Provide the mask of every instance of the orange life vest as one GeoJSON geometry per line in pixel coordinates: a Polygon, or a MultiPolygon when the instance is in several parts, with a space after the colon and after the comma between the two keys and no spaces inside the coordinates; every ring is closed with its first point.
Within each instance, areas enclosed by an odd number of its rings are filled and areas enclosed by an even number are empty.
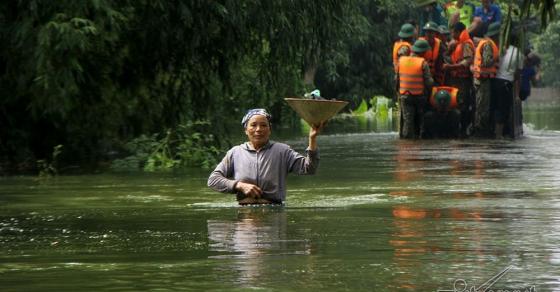
{"type": "Polygon", "coordinates": [[[454,109],[458,107],[458,100],[457,98],[459,89],[455,87],[445,86],[433,86],[431,94],[429,100],[431,106],[435,109],[441,111],[447,111],[451,109],[454,109]],[[451,98],[449,104],[446,108],[441,108],[440,103],[439,105],[435,98],[436,93],[441,90],[445,90],[450,94],[451,98]]]}
{"type": "MultiPolygon", "coordinates": [[[[461,34],[458,42],[455,49],[451,55],[452,64],[456,64],[460,63],[463,59],[463,51],[465,46],[470,46],[474,51],[474,44],[471,39],[466,29],[461,32],[461,34]]],[[[451,71],[451,75],[455,77],[470,77],[471,74],[469,68],[464,66],[451,71]]]]}
{"type": "MultiPolygon", "coordinates": [[[[434,38],[434,45],[433,45],[431,50],[430,51],[426,51],[423,55],[430,68],[430,72],[434,78],[442,72],[436,72],[435,64],[439,56],[440,48],[441,44],[441,40],[435,37],[434,38]]],[[[429,40],[425,37],[421,37],[419,38],[427,41],[429,40]]],[[[439,71],[442,68],[438,68],[439,71]]]]}
{"type": "Polygon", "coordinates": [[[398,51],[404,46],[408,47],[410,53],[412,50],[412,45],[408,42],[401,40],[400,40],[396,42],[395,43],[393,47],[393,62],[395,70],[397,69],[398,61],[399,57],[398,55],[398,51]]]}
{"type": "Polygon", "coordinates": [[[474,77],[477,78],[491,78],[495,77],[497,71],[499,58],[499,50],[495,43],[490,39],[482,39],[479,43],[476,49],[473,65],[471,69],[474,77]],[[493,59],[494,61],[492,66],[488,67],[484,67],[482,64],[483,60],[482,53],[484,47],[487,43],[491,45],[493,53],[493,59]]]}
{"type": "Polygon", "coordinates": [[[424,95],[424,89],[423,66],[425,61],[424,58],[416,56],[402,56],[399,60],[398,64],[399,86],[399,93],[405,95],[405,94],[414,95],[424,95]]]}

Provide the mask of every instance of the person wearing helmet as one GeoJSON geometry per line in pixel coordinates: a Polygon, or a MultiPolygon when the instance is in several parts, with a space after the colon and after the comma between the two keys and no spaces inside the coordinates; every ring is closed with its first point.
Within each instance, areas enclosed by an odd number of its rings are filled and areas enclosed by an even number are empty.
{"type": "Polygon", "coordinates": [[[395,70],[397,70],[398,60],[401,56],[409,56],[412,51],[412,45],[415,32],[415,28],[411,23],[406,23],[402,25],[402,26],[398,34],[399,38],[394,44],[393,49],[393,62],[395,70]]]}
{"type": "Polygon", "coordinates": [[[305,174],[314,174],[318,166],[319,156],[316,139],[323,125],[312,126],[309,132],[309,143],[306,156],[299,154],[286,144],[275,142],[270,140],[271,129],[270,124],[271,117],[265,109],[250,109],[243,118],[241,123],[248,138],[248,142],[235,146],[229,150],[223,159],[209,176],[207,184],[213,190],[225,193],[233,193],[237,195],[239,205],[266,204],[284,204],[286,197],[286,181],[288,173],[305,174]]]}
{"type": "Polygon", "coordinates": [[[457,103],[456,98],[457,89],[454,89],[454,97],[448,90],[442,89],[436,91],[436,87],[434,87],[434,93],[430,99],[430,106],[425,115],[425,123],[424,138],[458,138],[460,133],[460,112],[456,107],[457,103]]]}
{"type": "Polygon", "coordinates": [[[452,30],[453,37],[456,43],[453,51],[451,54],[451,64],[443,64],[443,70],[449,73],[449,80],[446,80],[446,85],[452,86],[459,89],[459,95],[461,115],[461,130],[463,136],[468,136],[472,134],[472,123],[474,111],[474,100],[471,96],[472,80],[472,74],[470,70],[470,67],[473,61],[474,51],[474,45],[465,26],[462,22],[457,22],[452,30]]]}
{"type": "Polygon", "coordinates": [[[447,47],[451,36],[451,34],[448,27],[445,25],[441,25],[437,27],[439,31],[436,35],[437,38],[441,40],[446,47],[447,47]]]}
{"type": "Polygon", "coordinates": [[[434,82],[430,72],[430,68],[423,57],[425,53],[431,50],[430,46],[426,40],[417,40],[412,47],[412,54],[409,56],[404,56],[399,59],[396,75],[397,92],[399,93],[400,113],[400,123],[399,134],[401,138],[409,139],[422,138],[423,124],[424,119],[423,115],[426,102],[426,92],[429,92],[434,82]]]}
{"type": "Polygon", "coordinates": [[[490,138],[493,132],[490,121],[491,97],[491,85],[496,75],[499,62],[499,51],[498,47],[499,43],[500,27],[500,23],[492,23],[489,27],[484,38],[480,40],[475,51],[475,55],[473,65],[471,68],[475,90],[475,108],[474,127],[475,135],[481,137],[490,138]]]}
{"type": "Polygon", "coordinates": [[[431,50],[425,53],[424,57],[430,67],[431,72],[432,76],[437,84],[443,84],[443,73],[442,69],[443,63],[443,58],[445,53],[444,48],[440,39],[436,37],[439,33],[439,29],[438,25],[434,22],[430,21],[423,27],[425,36],[420,38],[426,40],[430,46],[431,50]]]}
{"type": "MultiPolygon", "coordinates": [[[[437,34],[437,38],[439,38],[443,47],[443,64],[451,64],[451,47],[450,49],[451,34],[449,28],[445,25],[441,25],[437,28],[439,28],[439,34],[437,34]]],[[[449,79],[448,72],[444,71],[443,69],[443,65],[442,66],[441,73],[443,79],[441,83],[443,84],[449,79]]]]}

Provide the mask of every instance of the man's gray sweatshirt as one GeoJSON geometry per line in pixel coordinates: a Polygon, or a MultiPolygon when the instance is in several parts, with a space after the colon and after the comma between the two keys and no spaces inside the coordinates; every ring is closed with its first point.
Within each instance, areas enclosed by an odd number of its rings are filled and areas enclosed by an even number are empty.
{"type": "MultiPolygon", "coordinates": [[[[262,197],[276,203],[283,203],[286,198],[286,180],[288,173],[305,174],[314,174],[319,164],[319,157],[318,150],[312,151],[306,149],[306,156],[301,155],[295,151],[288,145],[281,143],[270,141],[258,151],[253,148],[251,144],[247,142],[230,149],[222,160],[208,178],[208,186],[214,190],[226,193],[235,193],[235,185],[238,181],[257,185],[263,192],[262,197]]],[[[246,197],[243,193],[237,193],[237,201],[246,197]]]]}

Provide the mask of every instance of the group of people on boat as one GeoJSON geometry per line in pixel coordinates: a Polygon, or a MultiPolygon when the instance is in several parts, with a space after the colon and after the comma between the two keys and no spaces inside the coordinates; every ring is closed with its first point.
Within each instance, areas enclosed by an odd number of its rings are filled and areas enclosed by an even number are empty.
{"type": "Polygon", "coordinates": [[[519,97],[519,82],[524,63],[524,54],[514,44],[518,43],[515,33],[511,33],[507,48],[500,53],[499,45],[502,19],[500,7],[491,0],[482,0],[480,6],[475,6],[463,0],[451,1],[442,6],[437,0],[420,0],[417,5],[422,9],[422,16],[418,24],[414,19],[402,25],[393,47],[393,60],[396,88],[400,109],[400,138],[447,138],[475,136],[488,138],[501,137],[505,134],[514,135],[510,115],[514,98],[519,97]]]}

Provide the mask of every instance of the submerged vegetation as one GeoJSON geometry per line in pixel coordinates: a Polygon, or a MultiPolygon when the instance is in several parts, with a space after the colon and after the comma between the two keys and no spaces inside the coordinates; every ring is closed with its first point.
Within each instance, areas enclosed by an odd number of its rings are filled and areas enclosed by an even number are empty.
{"type": "MultiPolygon", "coordinates": [[[[0,7],[0,79],[0,173],[22,169],[49,169],[46,165],[36,166],[35,161],[48,159],[56,145],[64,145],[64,153],[57,158],[64,164],[91,164],[117,158],[112,164],[114,169],[138,168],[150,171],[188,166],[211,167],[219,153],[228,143],[228,124],[236,123],[247,108],[266,107],[272,112],[274,125],[299,125],[297,117],[283,102],[284,97],[300,95],[311,88],[319,87],[326,97],[351,101],[352,108],[358,105],[362,97],[392,96],[393,87],[391,59],[388,55],[396,33],[403,22],[418,15],[413,2],[400,0],[300,1],[277,0],[273,1],[202,1],[145,1],[61,1],[32,0],[28,1],[2,1],[0,7]]],[[[529,11],[526,16],[540,15],[549,22],[550,1],[530,1],[529,7],[541,7],[529,11]]]]}

